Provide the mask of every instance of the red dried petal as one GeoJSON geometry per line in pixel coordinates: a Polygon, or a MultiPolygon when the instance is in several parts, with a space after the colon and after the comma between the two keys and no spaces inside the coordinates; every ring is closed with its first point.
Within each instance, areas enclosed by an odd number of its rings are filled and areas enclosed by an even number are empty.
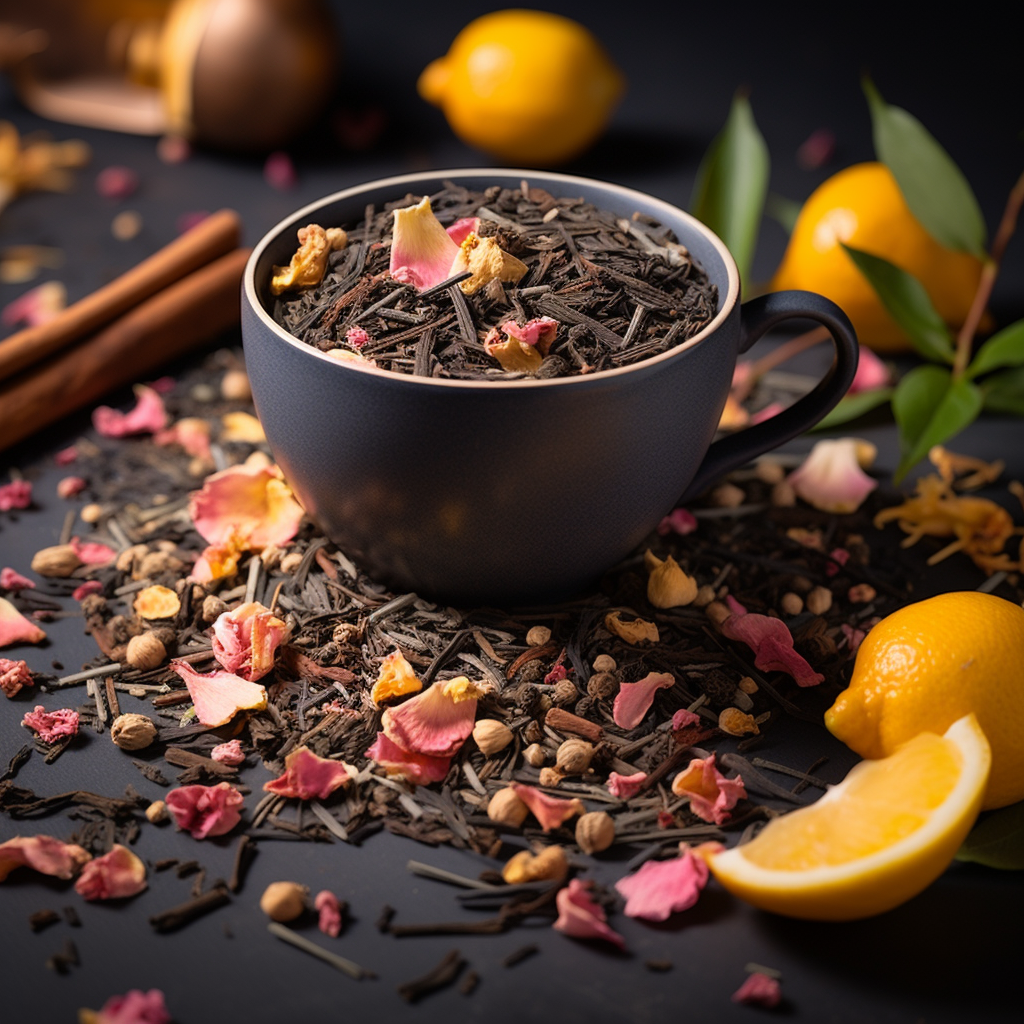
{"type": "Polygon", "coordinates": [[[65,736],[74,736],[79,730],[79,715],[77,711],[70,709],[58,709],[52,712],[48,712],[43,705],[37,705],[33,711],[25,713],[22,720],[22,725],[35,731],[43,742],[50,744],[65,736]]]}
{"type": "Polygon", "coordinates": [[[231,740],[214,746],[209,754],[212,759],[226,765],[233,766],[241,764],[245,759],[245,754],[238,739],[231,740]]]}
{"type": "Polygon", "coordinates": [[[28,589],[35,588],[35,583],[9,567],[3,567],[0,571],[0,589],[15,593],[22,589],[28,589]]]}
{"type": "Polygon", "coordinates": [[[717,756],[713,753],[704,759],[696,758],[691,760],[689,765],[672,780],[672,792],[679,796],[686,795],[690,797],[690,810],[704,821],[720,825],[730,817],[729,812],[739,800],[747,796],[741,779],[727,779],[717,768],[715,762],[717,756]]]}
{"type": "Polygon", "coordinates": [[[224,669],[253,683],[273,670],[276,649],[285,637],[286,631],[285,623],[259,602],[254,601],[242,605],[219,616],[213,626],[212,644],[214,656],[224,669]]]}
{"type": "Polygon", "coordinates": [[[750,974],[744,983],[731,997],[733,1002],[770,1008],[776,1007],[781,1002],[781,988],[779,980],[760,972],[755,972],[750,974]]]}
{"type": "Polygon", "coordinates": [[[763,671],[782,671],[792,676],[800,687],[814,686],[824,681],[824,676],[814,671],[807,661],[794,650],[792,634],[787,626],[779,619],[755,613],[734,613],[721,624],[721,631],[726,637],[746,643],[755,654],[755,666],[763,671]]]}
{"type": "Polygon", "coordinates": [[[16,660],[0,658],[0,690],[9,698],[16,696],[24,686],[33,686],[33,679],[27,664],[24,660],[16,660]]]}
{"type": "Polygon", "coordinates": [[[16,480],[0,486],[0,511],[6,511],[29,508],[32,501],[32,483],[25,480],[16,480]]]}
{"type": "Polygon", "coordinates": [[[671,674],[652,672],[636,683],[622,683],[613,704],[613,719],[621,728],[629,730],[638,726],[652,705],[657,690],[675,685],[675,679],[671,674]]]}
{"type": "Polygon", "coordinates": [[[123,995],[110,997],[96,1016],[94,1024],[170,1024],[171,1016],[166,1007],[163,991],[152,989],[147,992],[132,990],[123,995]]]}
{"type": "Polygon", "coordinates": [[[451,757],[437,757],[410,752],[402,749],[381,730],[372,746],[367,749],[364,756],[380,765],[390,775],[397,775],[417,784],[427,784],[443,780],[448,773],[451,757]]]}
{"type": "Polygon", "coordinates": [[[618,772],[612,771],[607,779],[607,788],[611,794],[621,800],[628,800],[638,792],[647,778],[647,774],[643,771],[627,776],[620,775],[618,772]]]}
{"type": "Polygon", "coordinates": [[[664,861],[648,861],[635,873],[616,882],[614,887],[627,901],[623,912],[628,916],[654,921],[665,921],[673,913],[688,909],[696,903],[708,880],[709,870],[706,862],[687,849],[676,859],[664,861]]]}
{"type": "MultiPolygon", "coordinates": [[[[6,599],[0,597],[0,648],[23,642],[38,643],[46,639],[46,635],[44,631],[25,617],[6,599]]],[[[13,696],[17,690],[10,694],[1,681],[0,686],[8,696],[13,696]]]]}
{"type": "Polygon", "coordinates": [[[278,778],[265,783],[264,790],[282,796],[305,800],[322,800],[349,781],[350,773],[345,763],[317,756],[305,746],[300,746],[289,753],[285,760],[285,773],[278,778]]]}
{"type": "Polygon", "coordinates": [[[179,827],[190,832],[193,838],[198,839],[225,834],[233,829],[241,819],[240,809],[244,803],[244,797],[228,783],[222,782],[214,786],[193,785],[171,790],[166,797],[166,804],[179,827]]]}
{"type": "Polygon", "coordinates": [[[47,835],[36,835],[27,837],[16,837],[0,844],[0,882],[4,881],[12,870],[20,866],[25,866],[43,874],[68,880],[77,873],[80,867],[91,859],[91,855],[79,845],[65,843],[47,835]]]}
{"type": "Polygon", "coordinates": [[[207,674],[198,673],[185,661],[175,660],[169,665],[185,682],[193,702],[198,720],[204,725],[215,727],[226,724],[241,710],[261,710],[266,707],[267,697],[266,690],[262,685],[250,682],[229,672],[217,671],[207,674]]]}
{"type": "Polygon", "coordinates": [[[342,929],[342,916],[340,903],[335,895],[328,890],[321,890],[315,898],[314,906],[318,913],[318,927],[325,934],[331,937],[337,937],[342,929]]]}
{"type": "Polygon", "coordinates": [[[520,783],[512,782],[511,787],[519,798],[525,803],[540,823],[543,831],[547,832],[558,827],[572,816],[584,813],[585,808],[579,799],[564,799],[552,797],[535,788],[520,783]]]}
{"type": "Polygon", "coordinates": [[[475,720],[477,700],[457,700],[446,693],[446,684],[438,682],[398,706],[386,710],[382,719],[382,727],[385,734],[402,750],[435,758],[452,757],[471,734],[475,720]]]}
{"type": "Polygon", "coordinates": [[[76,535],[69,540],[69,545],[84,565],[107,565],[116,558],[117,553],[110,546],[97,542],[82,542],[76,535]]]}
{"type": "Polygon", "coordinates": [[[588,885],[578,879],[572,879],[567,886],[558,891],[556,898],[556,905],[560,915],[552,927],[574,938],[597,938],[609,941],[621,949],[625,949],[625,942],[622,936],[607,926],[605,911],[588,896],[588,885]]]}
{"type": "Polygon", "coordinates": [[[656,531],[663,536],[673,532],[683,537],[695,531],[699,525],[695,516],[685,508],[676,508],[661,520],[656,531]]]}
{"type": "Polygon", "coordinates": [[[75,890],[87,900],[128,898],[142,892],[147,886],[145,865],[132,851],[116,843],[108,853],[87,863],[75,884],[75,890]]]}
{"type": "Polygon", "coordinates": [[[167,415],[163,401],[157,391],[143,385],[136,385],[134,390],[137,398],[136,406],[126,414],[106,406],[97,407],[93,412],[92,419],[94,427],[102,436],[116,438],[144,432],[155,433],[167,425],[167,415]]]}
{"type": "Polygon", "coordinates": [[[80,601],[90,594],[99,593],[103,588],[102,582],[98,580],[89,580],[76,587],[71,596],[75,601],[80,601]]]}

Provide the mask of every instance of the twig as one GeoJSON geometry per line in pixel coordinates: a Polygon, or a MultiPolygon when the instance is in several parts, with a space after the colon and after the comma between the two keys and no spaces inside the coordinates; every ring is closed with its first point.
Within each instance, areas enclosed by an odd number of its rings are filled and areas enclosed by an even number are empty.
{"type": "Polygon", "coordinates": [[[364,978],[376,978],[375,974],[359,965],[324,948],[277,922],[270,922],[267,929],[278,938],[313,956],[322,960],[356,980],[360,980],[364,978]]]}

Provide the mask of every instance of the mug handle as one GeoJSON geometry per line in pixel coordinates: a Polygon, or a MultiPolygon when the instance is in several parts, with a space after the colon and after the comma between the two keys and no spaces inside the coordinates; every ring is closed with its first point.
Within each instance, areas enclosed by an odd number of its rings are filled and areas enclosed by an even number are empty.
{"type": "Polygon", "coordinates": [[[806,431],[823,418],[846,393],[855,375],[859,356],[859,346],[854,329],[848,317],[835,303],[815,293],[795,290],[771,293],[752,299],[741,306],[739,354],[745,352],[768,331],[788,319],[801,318],[814,320],[828,329],[835,347],[835,359],[826,374],[812,391],[772,418],[715,441],[710,447],[696,474],[680,500],[681,503],[701,492],[717,479],[806,431]]]}

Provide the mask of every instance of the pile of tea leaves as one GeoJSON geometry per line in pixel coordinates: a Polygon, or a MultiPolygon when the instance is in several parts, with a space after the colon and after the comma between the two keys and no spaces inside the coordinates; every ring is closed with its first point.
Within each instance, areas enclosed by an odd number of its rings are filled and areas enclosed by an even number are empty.
{"type": "Polygon", "coordinates": [[[717,288],[670,230],[640,212],[624,219],[579,198],[557,197],[524,181],[518,190],[493,186],[480,193],[449,182],[429,199],[435,216],[446,227],[463,218],[480,218],[479,236],[494,237],[501,249],[525,263],[528,273],[514,285],[493,281],[472,295],[463,295],[457,277],[423,292],[392,279],[388,273],[394,210],[417,204],[421,197],[410,194],[378,210],[368,205],[362,222],[346,226],[348,246],[331,254],[325,275],[317,286],[272,300],[272,316],[286,331],[322,351],[347,349],[385,369],[418,376],[507,381],[525,376],[524,372],[504,370],[482,345],[489,331],[512,319],[521,325],[546,316],[559,322],[557,337],[535,376],[543,378],[570,376],[630,365],[683,343],[704,328],[717,314],[717,288]],[[355,326],[365,329],[370,340],[354,348],[346,337],[355,326]]]}

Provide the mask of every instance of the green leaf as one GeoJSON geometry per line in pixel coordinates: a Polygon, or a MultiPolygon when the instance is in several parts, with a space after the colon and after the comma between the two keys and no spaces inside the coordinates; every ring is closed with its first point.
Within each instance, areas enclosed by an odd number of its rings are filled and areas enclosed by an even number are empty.
{"type": "Polygon", "coordinates": [[[782,226],[788,233],[792,234],[802,206],[799,202],[790,199],[774,192],[770,192],[767,196],[765,210],[766,214],[782,226]]]}
{"type": "Polygon", "coordinates": [[[867,280],[887,310],[909,336],[914,347],[921,356],[932,360],[952,364],[955,357],[953,336],[936,310],[924,286],[912,275],[884,258],[856,249],[841,242],[843,248],[867,280]]]}
{"type": "Polygon", "coordinates": [[[892,388],[884,387],[861,392],[851,395],[844,396],[832,410],[811,429],[816,431],[830,429],[859,418],[874,409],[890,400],[894,392],[892,388]]]}
{"type": "Polygon", "coordinates": [[[904,109],[887,104],[869,78],[862,82],[871,112],[874,143],[877,156],[891,170],[912,213],[931,235],[948,248],[967,251],[981,258],[985,256],[986,227],[979,205],[964,175],[940,144],[916,118],[904,109]]]}
{"type": "Polygon", "coordinates": [[[956,855],[958,861],[972,862],[1003,870],[1024,870],[1024,802],[1019,802],[984,816],[975,826],[956,855]]]}
{"type": "Polygon", "coordinates": [[[968,378],[972,378],[998,368],[1024,365],[1024,320],[1020,320],[1001,330],[981,346],[966,371],[968,378]]]}
{"type": "Polygon", "coordinates": [[[1024,367],[1017,367],[989,377],[980,385],[985,410],[990,412],[1020,416],[1024,416],[1024,367]]]}
{"type": "Polygon", "coordinates": [[[924,365],[911,370],[898,384],[892,399],[892,407],[899,431],[902,455],[893,479],[899,482],[911,468],[923,459],[934,445],[941,444],[958,433],[977,418],[982,408],[982,395],[978,386],[964,379],[953,379],[949,370],[933,365],[924,365]]]}
{"type": "Polygon", "coordinates": [[[767,192],[770,164],[767,146],[755,123],[749,101],[743,94],[736,94],[726,124],[709,148],[699,168],[691,205],[693,214],[720,236],[736,260],[742,281],[748,280],[767,192]]]}

